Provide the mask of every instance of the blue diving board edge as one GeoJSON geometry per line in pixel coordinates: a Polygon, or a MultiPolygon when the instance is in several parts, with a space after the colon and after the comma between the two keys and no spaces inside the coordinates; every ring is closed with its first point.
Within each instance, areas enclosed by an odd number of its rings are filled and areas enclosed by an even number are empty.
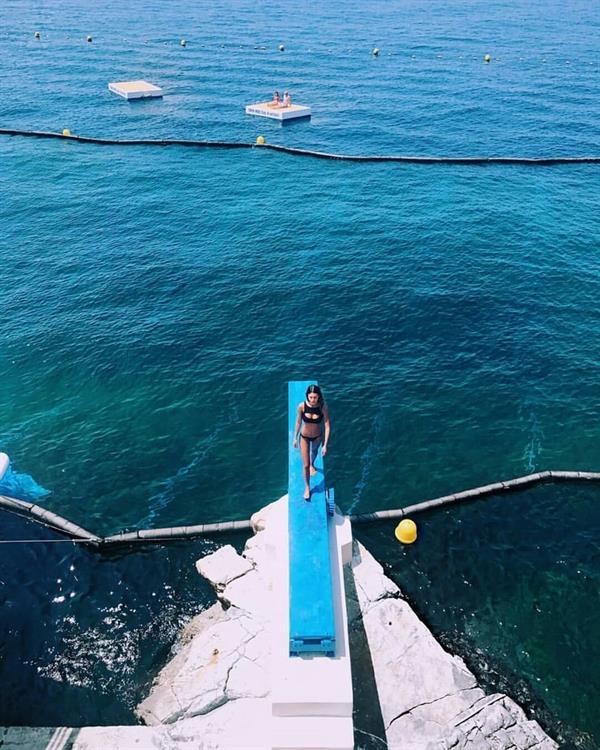
{"type": "Polygon", "coordinates": [[[302,462],[299,448],[293,449],[294,430],[298,404],[304,400],[307,386],[318,381],[289,381],[288,386],[288,446],[289,458],[288,491],[289,573],[289,651],[291,656],[303,653],[311,653],[335,656],[335,626],[332,579],[329,545],[328,517],[333,501],[333,492],[328,493],[331,500],[327,499],[323,459],[320,450],[315,461],[316,475],[311,478],[311,501],[303,499],[304,487],[302,462]]]}

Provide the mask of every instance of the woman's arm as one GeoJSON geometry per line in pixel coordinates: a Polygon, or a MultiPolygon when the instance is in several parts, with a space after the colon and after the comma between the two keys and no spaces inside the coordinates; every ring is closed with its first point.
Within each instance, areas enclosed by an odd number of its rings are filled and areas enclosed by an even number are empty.
{"type": "Polygon", "coordinates": [[[303,403],[298,405],[297,412],[296,424],[295,424],[293,436],[294,436],[293,443],[293,447],[296,448],[298,447],[298,437],[301,425],[301,421],[303,409],[303,403]]]}
{"type": "Polygon", "coordinates": [[[324,405],[323,411],[325,426],[325,431],[323,443],[321,451],[324,457],[327,453],[327,448],[331,430],[331,426],[328,408],[324,405]]]}

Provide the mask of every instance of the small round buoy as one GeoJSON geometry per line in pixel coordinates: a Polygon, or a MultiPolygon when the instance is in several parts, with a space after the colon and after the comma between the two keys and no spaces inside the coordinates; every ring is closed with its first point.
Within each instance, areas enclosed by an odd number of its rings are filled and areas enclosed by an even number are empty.
{"type": "Polygon", "coordinates": [[[89,44],[90,43],[93,41],[92,36],[88,35],[86,38],[86,40],[89,44]]]}
{"type": "Polygon", "coordinates": [[[404,544],[411,544],[417,539],[417,527],[414,521],[410,519],[403,519],[397,526],[395,530],[395,535],[398,541],[402,542],[404,544]]]}
{"type": "Polygon", "coordinates": [[[278,49],[281,53],[282,52],[286,49],[285,48],[283,44],[279,44],[278,49]]]}
{"type": "Polygon", "coordinates": [[[185,38],[184,40],[183,37],[180,41],[180,46],[182,47],[186,47],[187,42],[185,38]]]}
{"type": "Polygon", "coordinates": [[[256,145],[265,145],[266,141],[264,136],[260,135],[256,138],[256,145]]]}
{"type": "Polygon", "coordinates": [[[68,128],[64,128],[62,132],[63,136],[67,137],[71,136],[71,132],[68,128]]]}
{"type": "Polygon", "coordinates": [[[34,33],[34,37],[37,39],[40,39],[41,37],[41,35],[39,31],[37,31],[34,33]]]}
{"type": "Polygon", "coordinates": [[[376,57],[379,56],[380,52],[380,49],[376,47],[372,49],[372,55],[376,57]]]}
{"type": "Polygon", "coordinates": [[[489,54],[485,54],[484,57],[484,61],[485,63],[489,63],[491,60],[491,56],[489,54]]]}

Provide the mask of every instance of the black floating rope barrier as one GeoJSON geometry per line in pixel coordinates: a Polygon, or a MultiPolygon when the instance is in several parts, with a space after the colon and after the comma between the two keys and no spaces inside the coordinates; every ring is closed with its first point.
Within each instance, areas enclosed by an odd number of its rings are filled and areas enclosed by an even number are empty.
{"type": "Polygon", "coordinates": [[[217,533],[245,530],[252,528],[249,520],[227,521],[216,523],[152,529],[145,529],[129,532],[122,532],[106,537],[98,536],[60,516],[48,510],[31,503],[5,496],[0,495],[0,509],[22,516],[67,536],[74,541],[104,548],[109,546],[122,545],[127,545],[138,542],[146,543],[171,541],[180,539],[211,535],[217,533]]]}
{"type": "Polygon", "coordinates": [[[32,131],[13,129],[0,129],[0,135],[58,139],[88,144],[122,146],[172,146],[231,149],[254,148],[281,152],[286,154],[332,160],[354,162],[406,163],[427,165],[442,164],[470,166],[501,165],[546,166],[600,163],[600,156],[575,156],[537,157],[502,156],[429,156],[407,155],[361,155],[339,154],[291,147],[274,144],[176,139],[117,139],[99,138],[46,131],[32,131]]]}
{"type": "Polygon", "coordinates": [[[471,501],[506,492],[520,490],[536,484],[552,481],[600,481],[600,473],[594,472],[556,471],[549,470],[490,484],[429,500],[397,509],[380,511],[364,514],[353,515],[349,517],[353,523],[363,523],[402,518],[406,516],[463,501],[471,501]]]}
{"type": "MultiPolygon", "coordinates": [[[[103,549],[103,548],[140,543],[155,543],[252,529],[251,520],[224,521],[217,523],[140,530],[120,533],[105,537],[98,536],[54,513],[37,505],[9,497],[0,495],[0,509],[26,517],[69,537],[71,541],[87,544],[103,549]]],[[[350,516],[351,523],[365,523],[402,518],[406,516],[463,501],[471,501],[502,493],[519,490],[544,482],[600,481],[600,472],[564,471],[549,470],[486,485],[400,508],[350,516]]]]}
{"type": "Polygon", "coordinates": [[[99,138],[84,136],[47,131],[29,131],[9,129],[0,129],[0,135],[19,136],[74,141],[87,144],[129,146],[170,146],[207,147],[233,149],[238,148],[252,148],[254,144],[239,142],[228,142],[175,139],[117,139],[99,138]]]}
{"type": "Polygon", "coordinates": [[[103,542],[102,538],[71,522],[61,516],[34,504],[13,498],[4,496],[0,496],[0,508],[28,518],[36,522],[53,529],[76,540],[89,543],[97,546],[103,542]]]}

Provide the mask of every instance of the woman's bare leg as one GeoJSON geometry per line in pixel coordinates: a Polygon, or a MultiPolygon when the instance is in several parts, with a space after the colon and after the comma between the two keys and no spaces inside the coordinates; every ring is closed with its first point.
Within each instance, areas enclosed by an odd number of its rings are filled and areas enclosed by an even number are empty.
{"type": "Polygon", "coordinates": [[[318,450],[320,445],[321,445],[322,439],[314,440],[310,445],[310,475],[312,476],[316,475],[317,471],[314,465],[314,463],[318,454],[318,450]]]}
{"type": "Polygon", "coordinates": [[[300,446],[303,465],[303,474],[305,486],[304,499],[309,501],[310,497],[310,471],[311,463],[309,442],[300,437],[300,446]]]}

